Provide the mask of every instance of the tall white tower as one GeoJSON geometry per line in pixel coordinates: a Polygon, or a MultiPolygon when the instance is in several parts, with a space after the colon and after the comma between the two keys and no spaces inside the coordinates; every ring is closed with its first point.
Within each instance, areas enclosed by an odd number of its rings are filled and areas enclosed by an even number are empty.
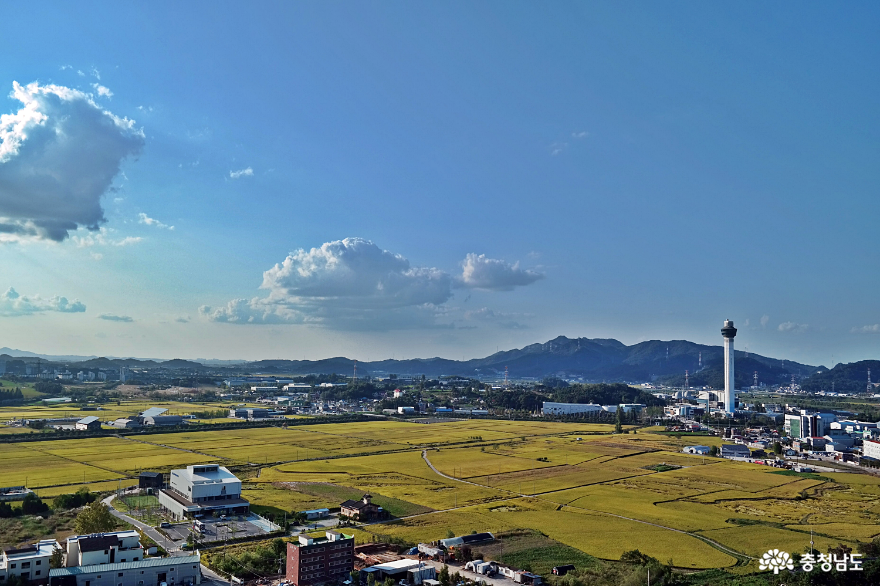
{"type": "Polygon", "coordinates": [[[735,411],[735,390],[734,367],[734,337],[736,336],[737,330],[731,320],[725,320],[721,333],[724,338],[724,379],[725,387],[724,400],[725,410],[732,415],[735,411]]]}

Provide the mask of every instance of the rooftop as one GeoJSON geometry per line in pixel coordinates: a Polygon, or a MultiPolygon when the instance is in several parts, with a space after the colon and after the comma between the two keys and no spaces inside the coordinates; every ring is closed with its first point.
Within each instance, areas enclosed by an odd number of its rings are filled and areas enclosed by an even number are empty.
{"type": "Polygon", "coordinates": [[[191,556],[184,556],[161,558],[150,558],[135,562],[131,562],[81,566],[51,569],[49,573],[50,578],[53,577],[68,576],[92,573],[97,571],[108,572],[120,571],[130,569],[140,569],[160,566],[192,564],[196,565],[200,564],[200,555],[193,555],[191,556]]]}

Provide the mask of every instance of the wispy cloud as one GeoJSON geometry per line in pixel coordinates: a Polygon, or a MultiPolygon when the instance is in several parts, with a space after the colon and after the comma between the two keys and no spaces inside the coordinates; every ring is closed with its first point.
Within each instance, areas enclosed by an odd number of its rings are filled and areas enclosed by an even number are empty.
{"type": "Polygon", "coordinates": [[[178,323],[189,323],[192,319],[188,316],[180,316],[174,319],[174,321],[178,323]]]}
{"type": "Polygon", "coordinates": [[[778,327],[778,331],[782,332],[793,333],[804,333],[810,328],[809,324],[801,324],[789,321],[781,323],[778,327]]]}
{"type": "Polygon", "coordinates": [[[232,179],[238,179],[242,177],[250,177],[254,175],[254,171],[251,167],[247,167],[247,168],[235,171],[230,171],[228,176],[232,179]]]}
{"type": "Polygon", "coordinates": [[[122,247],[132,245],[143,241],[143,237],[134,237],[130,236],[119,239],[112,238],[114,230],[102,227],[100,230],[93,232],[87,232],[82,236],[75,235],[71,238],[78,248],[88,248],[98,246],[111,246],[122,247]]]}
{"type": "Polygon", "coordinates": [[[132,317],[123,315],[107,314],[101,314],[97,316],[99,320],[100,319],[108,321],[120,322],[129,323],[134,321],[132,317]]]}
{"type": "Polygon", "coordinates": [[[880,334],[880,324],[874,324],[872,325],[866,325],[859,327],[854,327],[851,329],[851,333],[864,334],[880,334]]]}
{"type": "Polygon", "coordinates": [[[574,132],[571,134],[572,138],[578,139],[582,139],[588,137],[589,133],[585,131],[580,131],[578,132],[574,132]]]}
{"type": "Polygon", "coordinates": [[[47,312],[80,313],[86,311],[86,306],[78,300],[70,301],[65,297],[55,296],[48,299],[43,299],[39,295],[29,296],[19,294],[14,288],[9,287],[0,298],[0,316],[9,317],[17,317],[47,312]]]}
{"type": "Polygon", "coordinates": [[[175,227],[163,223],[155,219],[150,217],[145,213],[142,212],[138,214],[139,219],[138,223],[159,228],[161,229],[174,230],[175,227]]]}
{"type": "Polygon", "coordinates": [[[568,146],[568,142],[562,142],[558,141],[553,143],[549,146],[551,156],[556,156],[563,152],[568,146]]]}
{"type": "Polygon", "coordinates": [[[764,314],[760,319],[760,324],[762,328],[766,327],[769,322],[770,318],[769,315],[764,314]]]}

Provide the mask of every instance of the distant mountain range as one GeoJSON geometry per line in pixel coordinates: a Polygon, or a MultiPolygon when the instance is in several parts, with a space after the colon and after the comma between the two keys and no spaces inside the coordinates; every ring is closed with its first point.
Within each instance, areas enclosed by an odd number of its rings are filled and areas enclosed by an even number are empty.
{"type": "MultiPolygon", "coordinates": [[[[484,358],[461,361],[438,358],[358,362],[358,375],[380,376],[392,374],[437,376],[452,375],[479,378],[503,377],[506,368],[511,379],[556,377],[594,382],[631,382],[660,381],[672,384],[683,383],[685,371],[689,373],[691,385],[706,384],[716,387],[723,367],[723,350],[721,346],[708,346],[682,340],[666,341],[647,341],[628,346],[614,339],[569,338],[561,336],[552,340],[518,349],[498,352],[484,358]]],[[[2,348],[0,360],[7,360],[15,356],[66,363],[69,368],[96,368],[141,367],[188,371],[227,369],[238,372],[299,375],[312,374],[353,374],[355,360],[342,357],[314,360],[264,360],[234,365],[228,361],[201,362],[177,359],[165,361],[124,358],[48,356],[2,348]]],[[[824,368],[737,351],[737,386],[750,386],[755,370],[759,375],[759,381],[768,384],[786,383],[793,374],[800,378],[809,376],[824,368]]]]}

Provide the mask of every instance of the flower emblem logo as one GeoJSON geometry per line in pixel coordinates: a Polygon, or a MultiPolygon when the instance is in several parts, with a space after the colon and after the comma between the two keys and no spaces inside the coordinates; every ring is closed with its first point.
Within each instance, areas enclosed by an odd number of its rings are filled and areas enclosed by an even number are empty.
{"type": "Polygon", "coordinates": [[[771,549],[762,555],[759,565],[759,570],[773,570],[774,574],[778,574],[780,570],[784,569],[793,570],[793,562],[789,553],[775,549],[771,549]]]}

